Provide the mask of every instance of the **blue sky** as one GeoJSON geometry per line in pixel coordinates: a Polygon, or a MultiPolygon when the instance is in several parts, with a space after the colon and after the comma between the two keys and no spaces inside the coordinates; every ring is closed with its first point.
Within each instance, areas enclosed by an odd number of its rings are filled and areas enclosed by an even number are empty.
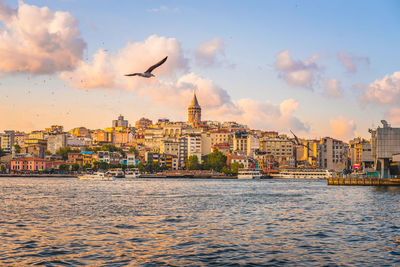
{"type": "MultiPolygon", "coordinates": [[[[380,79],[399,71],[400,49],[400,1],[117,1],[83,1],[65,0],[61,1],[24,1],[29,5],[48,8],[52,11],[66,11],[78,20],[81,36],[87,45],[81,60],[90,62],[98,49],[105,49],[108,54],[116,54],[129,43],[142,42],[152,35],[175,39],[180,42],[184,56],[188,61],[186,70],[177,70],[175,76],[184,75],[186,71],[211,80],[214,84],[226,91],[234,102],[248,98],[278,106],[287,99],[294,99],[299,106],[290,114],[305,126],[297,129],[303,136],[314,137],[329,135],[341,138],[350,138],[356,135],[368,136],[367,129],[391,114],[395,114],[400,102],[382,103],[371,98],[367,101],[360,101],[359,96],[364,89],[354,90],[355,86],[363,88],[380,79]],[[276,67],[276,55],[285,50],[289,50],[292,61],[304,62],[314,55],[318,55],[313,85],[309,87],[290,85],[282,76],[286,73],[276,67]],[[195,63],[195,52],[199,44],[217,38],[225,45],[214,53],[216,63],[205,67],[195,63]],[[327,97],[324,92],[324,79],[338,79],[342,93],[341,97],[327,97]],[[338,59],[339,50],[353,58],[357,70],[351,73],[338,59]],[[336,132],[330,121],[339,119],[345,130],[336,132]]],[[[144,115],[153,119],[168,117],[172,120],[186,120],[186,110],[173,108],[154,101],[148,95],[121,88],[92,88],[88,90],[78,89],[59,78],[59,72],[40,75],[26,71],[18,74],[7,70],[0,78],[0,93],[8,96],[1,101],[1,112],[17,114],[12,119],[0,117],[0,130],[12,128],[24,130],[32,130],[56,123],[64,124],[68,128],[84,125],[93,128],[106,127],[120,113],[124,114],[132,123],[144,115]],[[24,114],[20,109],[28,109],[24,114]]],[[[277,124],[256,122],[249,126],[270,130],[273,126],[284,132],[295,126],[288,122],[277,124]]],[[[223,120],[221,113],[213,112],[208,114],[204,119],[223,120]]],[[[240,112],[226,118],[236,117],[238,121],[254,116],[257,112],[243,116],[240,112]]],[[[3,1],[14,8],[18,8],[18,1],[3,1]]],[[[392,97],[397,100],[397,90],[392,97]]],[[[393,124],[400,123],[395,117],[393,124]]]]}

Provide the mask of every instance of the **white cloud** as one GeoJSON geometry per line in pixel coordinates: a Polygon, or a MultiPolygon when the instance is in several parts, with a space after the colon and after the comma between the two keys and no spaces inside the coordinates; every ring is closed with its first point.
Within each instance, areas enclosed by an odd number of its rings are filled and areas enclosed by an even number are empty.
{"type": "Polygon", "coordinates": [[[288,50],[284,50],[276,55],[275,58],[276,58],[275,67],[279,72],[280,77],[284,79],[290,86],[297,87],[307,88],[312,90],[313,85],[316,79],[317,73],[321,71],[321,68],[315,63],[319,56],[315,54],[308,59],[304,61],[296,61],[292,59],[288,50]]]}
{"type": "Polygon", "coordinates": [[[342,116],[338,116],[337,118],[330,119],[329,124],[330,124],[331,134],[332,132],[334,138],[337,138],[346,141],[352,139],[356,134],[356,125],[354,121],[346,118],[342,116]]]}
{"type": "Polygon", "coordinates": [[[0,72],[27,72],[41,74],[73,69],[80,61],[82,57],[83,51],[86,47],[86,43],[81,39],[77,20],[69,12],[64,12],[52,11],[46,7],[41,8],[36,6],[26,4],[21,1],[16,9],[12,9],[0,0],[0,21],[3,25],[0,29],[0,72]]]}
{"type": "Polygon", "coordinates": [[[389,123],[393,124],[400,125],[400,108],[398,107],[393,107],[386,113],[385,117],[388,121],[389,123]]]}
{"type": "Polygon", "coordinates": [[[210,40],[204,41],[196,48],[195,52],[195,56],[196,62],[198,65],[208,67],[216,65],[220,65],[221,62],[218,60],[218,56],[223,58],[225,54],[224,50],[226,45],[220,37],[216,37],[210,40]]]}
{"type": "Polygon", "coordinates": [[[396,104],[400,103],[400,70],[390,75],[385,75],[382,79],[378,79],[366,86],[362,87],[363,93],[360,97],[361,101],[369,102],[373,102],[381,104],[396,104]]]}
{"type": "Polygon", "coordinates": [[[174,8],[169,7],[164,5],[161,6],[157,8],[153,8],[148,10],[148,11],[153,13],[162,12],[179,12],[180,10],[180,9],[176,7],[174,8]]]}
{"type": "Polygon", "coordinates": [[[340,88],[340,82],[336,79],[324,79],[323,83],[324,85],[324,94],[328,96],[328,97],[337,98],[338,98],[342,96],[341,86],[340,88]]]}
{"type": "Polygon", "coordinates": [[[156,35],[152,35],[142,42],[129,43],[115,54],[110,54],[101,49],[97,51],[93,58],[93,62],[86,62],[82,61],[75,70],[61,73],[60,77],[76,88],[83,89],[115,89],[117,88],[131,90],[135,90],[156,84],[157,79],[146,79],[135,77],[126,77],[124,74],[136,72],[143,72],[149,67],[168,55],[167,61],[161,66],[152,72],[158,77],[171,78],[175,78],[179,72],[186,72],[188,69],[188,63],[186,58],[184,57],[180,42],[174,38],[160,37],[156,35]]]}
{"type": "Polygon", "coordinates": [[[338,57],[341,63],[346,67],[349,72],[353,73],[357,72],[357,65],[363,64],[365,65],[369,65],[370,61],[368,57],[358,57],[351,54],[347,53],[343,51],[339,51],[338,53],[338,57]]]}

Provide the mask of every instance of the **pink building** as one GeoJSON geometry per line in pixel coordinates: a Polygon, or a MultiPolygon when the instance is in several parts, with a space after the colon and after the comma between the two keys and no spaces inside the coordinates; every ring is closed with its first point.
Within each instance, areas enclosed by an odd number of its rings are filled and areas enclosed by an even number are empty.
{"type": "Polygon", "coordinates": [[[44,170],[48,167],[49,163],[48,165],[49,162],[45,160],[40,158],[30,157],[24,157],[20,158],[14,159],[11,162],[11,172],[15,172],[34,171],[44,170]]]}

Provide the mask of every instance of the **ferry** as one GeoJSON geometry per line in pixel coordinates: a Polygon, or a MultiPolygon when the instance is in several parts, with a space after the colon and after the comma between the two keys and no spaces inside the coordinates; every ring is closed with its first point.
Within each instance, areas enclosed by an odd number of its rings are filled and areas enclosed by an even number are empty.
{"type": "Polygon", "coordinates": [[[250,169],[240,169],[238,173],[238,179],[259,179],[263,176],[262,175],[260,170],[250,169]]]}
{"type": "Polygon", "coordinates": [[[114,180],[114,177],[106,175],[105,173],[100,172],[96,172],[92,174],[87,174],[79,176],[77,177],[81,180],[101,181],[110,181],[114,180]]]}
{"type": "Polygon", "coordinates": [[[327,179],[333,175],[328,170],[316,169],[285,169],[287,170],[283,170],[278,173],[271,174],[272,178],[279,179],[314,179],[316,180],[327,179]]]}
{"type": "Polygon", "coordinates": [[[106,173],[106,175],[114,178],[125,178],[124,173],[122,169],[109,169],[106,173]]]}
{"type": "Polygon", "coordinates": [[[136,168],[132,168],[134,169],[129,169],[125,170],[125,178],[130,179],[139,178],[141,175],[138,169],[136,168]]]}

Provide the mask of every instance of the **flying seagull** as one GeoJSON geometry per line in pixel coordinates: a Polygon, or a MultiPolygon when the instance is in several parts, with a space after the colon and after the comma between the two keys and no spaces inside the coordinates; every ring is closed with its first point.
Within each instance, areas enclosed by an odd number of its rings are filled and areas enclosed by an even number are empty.
{"type": "Polygon", "coordinates": [[[295,139],[295,141],[291,141],[293,144],[302,146],[306,148],[307,148],[308,151],[311,152],[311,149],[309,147],[308,142],[307,145],[302,144],[299,140],[297,136],[290,130],[290,131],[293,135],[295,139]]]}
{"type": "Polygon", "coordinates": [[[124,74],[126,75],[124,76],[139,76],[147,78],[155,77],[156,76],[151,73],[153,70],[161,65],[167,60],[168,56],[167,56],[159,62],[152,66],[148,68],[145,72],[141,73],[124,74]]]}

